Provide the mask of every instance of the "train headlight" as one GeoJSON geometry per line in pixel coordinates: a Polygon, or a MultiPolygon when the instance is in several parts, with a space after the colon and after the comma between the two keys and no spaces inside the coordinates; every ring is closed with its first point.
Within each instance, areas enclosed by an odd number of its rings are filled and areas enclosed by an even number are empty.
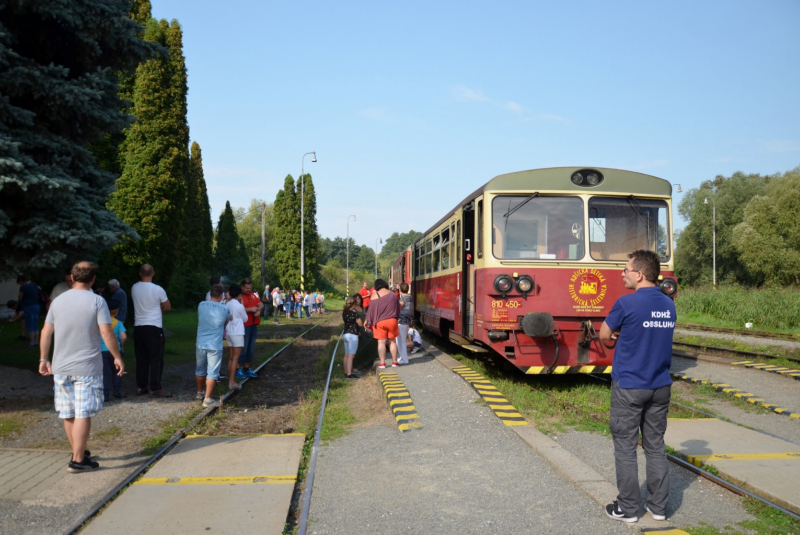
{"type": "Polygon", "coordinates": [[[596,186],[603,182],[603,174],[597,170],[591,169],[583,169],[573,173],[571,176],[571,180],[573,184],[583,187],[591,187],[596,186]]]}
{"type": "Polygon", "coordinates": [[[673,297],[677,292],[677,281],[671,278],[664,278],[659,285],[662,292],[669,297],[673,297]]]}
{"type": "Polygon", "coordinates": [[[522,275],[517,279],[516,284],[516,288],[519,293],[525,296],[532,291],[533,287],[533,280],[527,275],[522,275]]]}
{"type": "Polygon", "coordinates": [[[514,280],[509,276],[504,274],[496,277],[494,283],[494,287],[497,292],[501,294],[504,298],[508,292],[510,292],[514,285],[514,280]]]}

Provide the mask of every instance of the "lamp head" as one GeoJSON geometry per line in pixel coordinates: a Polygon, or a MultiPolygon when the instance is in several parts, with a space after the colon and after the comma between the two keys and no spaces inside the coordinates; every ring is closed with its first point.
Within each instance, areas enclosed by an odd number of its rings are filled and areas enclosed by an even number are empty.
{"type": "Polygon", "coordinates": [[[682,192],[682,189],[681,184],[675,184],[673,185],[677,186],[677,192],[680,193],[682,192]]]}
{"type": "Polygon", "coordinates": [[[707,205],[708,203],[708,199],[706,198],[705,197],[704,202],[703,204],[707,205]]]}
{"type": "Polygon", "coordinates": [[[312,152],[312,157],[311,162],[317,162],[316,153],[314,152],[312,152]]]}

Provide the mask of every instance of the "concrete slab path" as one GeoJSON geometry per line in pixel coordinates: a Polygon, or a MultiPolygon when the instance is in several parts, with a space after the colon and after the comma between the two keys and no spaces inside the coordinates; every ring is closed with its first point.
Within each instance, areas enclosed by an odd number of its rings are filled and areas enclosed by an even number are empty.
{"type": "Polygon", "coordinates": [[[305,437],[301,434],[286,435],[232,436],[197,436],[184,439],[139,480],[129,488],[82,532],[87,535],[115,533],[138,534],[179,534],[208,532],[220,534],[245,533],[281,534],[284,528],[293,492],[305,437]]]}
{"type": "MultiPolygon", "coordinates": [[[[389,371],[396,372],[409,392],[424,427],[401,432],[396,424],[361,428],[322,447],[318,458],[308,533],[319,535],[337,533],[373,535],[378,534],[406,534],[565,533],[631,533],[629,526],[607,518],[602,508],[546,462],[516,434],[514,430],[527,428],[505,426],[464,380],[426,354],[411,355],[410,364],[389,371]]],[[[371,375],[360,380],[377,380],[371,375]]]]}
{"type": "Polygon", "coordinates": [[[797,444],[726,422],[721,420],[709,418],[692,420],[680,419],[670,419],[665,437],[665,442],[696,465],[709,464],[717,468],[721,477],[734,483],[787,509],[800,514],[800,450],[797,444]]]}

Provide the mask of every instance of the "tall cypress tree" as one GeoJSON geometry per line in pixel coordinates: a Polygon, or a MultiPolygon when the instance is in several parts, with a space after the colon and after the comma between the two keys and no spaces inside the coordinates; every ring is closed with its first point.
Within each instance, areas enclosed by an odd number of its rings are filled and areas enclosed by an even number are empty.
{"type": "Polygon", "coordinates": [[[237,231],[234,214],[228,201],[224,210],[220,216],[217,228],[217,244],[215,252],[214,269],[219,275],[228,277],[232,281],[236,282],[247,276],[250,276],[250,266],[244,244],[237,231]]]}
{"type": "MultiPolygon", "coordinates": [[[[318,262],[319,242],[319,236],[316,221],[316,199],[315,190],[312,178],[310,174],[305,174],[304,179],[304,195],[303,200],[304,222],[304,233],[305,275],[305,288],[313,290],[316,286],[318,278],[319,268],[318,262]]],[[[298,189],[302,189],[301,185],[298,180],[298,189]]]]}
{"type": "Polygon", "coordinates": [[[299,195],[295,188],[295,181],[291,175],[287,175],[285,179],[284,188],[277,193],[274,207],[275,227],[274,250],[274,259],[281,287],[299,289],[300,277],[300,208],[299,195]]]}
{"type": "Polygon", "coordinates": [[[182,239],[188,240],[187,259],[202,270],[207,270],[211,268],[213,261],[213,230],[211,219],[209,202],[202,164],[202,155],[200,145],[196,142],[192,142],[187,179],[187,200],[182,221],[186,222],[182,231],[182,239]]]}
{"type": "Polygon", "coordinates": [[[91,256],[118,241],[121,235],[135,237],[135,232],[105,208],[105,199],[113,185],[115,177],[101,169],[94,154],[87,147],[105,135],[125,128],[130,122],[117,93],[117,78],[112,73],[129,70],[154,51],[154,47],[137,38],[138,26],[129,16],[126,3],[97,0],[41,0],[36,2],[4,2],[0,14],[0,212],[0,274],[7,275],[16,272],[55,269],[81,257],[91,256]]]}
{"type": "Polygon", "coordinates": [[[125,163],[115,191],[108,203],[117,216],[136,230],[142,238],[138,241],[126,240],[117,252],[127,264],[133,265],[147,262],[154,265],[164,280],[168,280],[174,268],[175,260],[174,247],[177,242],[186,196],[186,177],[188,165],[188,126],[186,118],[186,73],[182,49],[181,29],[177,22],[157,21],[149,20],[144,39],[169,48],[169,56],[151,60],[137,67],[133,96],[133,111],[138,121],[131,126],[125,144],[125,163]]]}

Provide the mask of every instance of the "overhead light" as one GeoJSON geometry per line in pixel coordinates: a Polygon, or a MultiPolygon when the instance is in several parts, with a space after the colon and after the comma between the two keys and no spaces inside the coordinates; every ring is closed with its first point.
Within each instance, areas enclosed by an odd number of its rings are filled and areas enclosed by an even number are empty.
{"type": "Polygon", "coordinates": [[[314,152],[312,152],[312,157],[311,162],[317,162],[316,153],[314,152]]]}

